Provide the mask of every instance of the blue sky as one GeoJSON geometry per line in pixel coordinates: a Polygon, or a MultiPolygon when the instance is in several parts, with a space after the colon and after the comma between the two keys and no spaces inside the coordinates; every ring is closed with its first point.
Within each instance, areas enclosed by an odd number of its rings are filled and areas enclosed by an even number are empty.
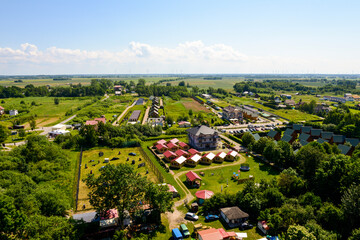
{"type": "Polygon", "coordinates": [[[3,0],[0,4],[0,74],[31,74],[126,73],[360,73],[360,14],[360,1],[305,0],[301,1],[275,0],[193,1],[135,1],[63,1],[17,1],[3,0]]]}

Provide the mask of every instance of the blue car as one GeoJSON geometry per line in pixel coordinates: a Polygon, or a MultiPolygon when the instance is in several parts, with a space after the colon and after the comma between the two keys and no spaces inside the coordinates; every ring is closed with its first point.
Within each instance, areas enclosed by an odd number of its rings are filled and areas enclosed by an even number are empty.
{"type": "Polygon", "coordinates": [[[205,221],[213,221],[219,219],[219,216],[217,215],[208,215],[205,217],[205,221]]]}

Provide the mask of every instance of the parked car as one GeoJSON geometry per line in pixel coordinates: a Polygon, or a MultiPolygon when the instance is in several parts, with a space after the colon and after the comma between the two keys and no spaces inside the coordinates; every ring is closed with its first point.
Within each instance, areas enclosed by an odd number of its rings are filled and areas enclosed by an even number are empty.
{"type": "Polygon", "coordinates": [[[185,219],[194,220],[194,221],[198,220],[198,216],[194,213],[188,212],[187,214],[186,212],[185,219]]]}
{"type": "Polygon", "coordinates": [[[136,153],[132,152],[130,152],[129,155],[134,156],[136,156],[136,153]]]}
{"type": "Polygon", "coordinates": [[[179,240],[183,239],[183,236],[178,228],[174,228],[176,229],[172,229],[172,235],[174,240],[179,240]]]}
{"type": "Polygon", "coordinates": [[[219,219],[219,216],[217,215],[208,215],[205,217],[205,221],[211,221],[219,219]]]}
{"type": "Polygon", "coordinates": [[[185,224],[181,224],[180,226],[180,230],[182,234],[184,237],[185,238],[190,237],[190,233],[186,225],[185,224]]]}
{"type": "Polygon", "coordinates": [[[244,223],[240,226],[241,231],[242,230],[251,229],[253,228],[253,225],[246,222],[244,223]]]}

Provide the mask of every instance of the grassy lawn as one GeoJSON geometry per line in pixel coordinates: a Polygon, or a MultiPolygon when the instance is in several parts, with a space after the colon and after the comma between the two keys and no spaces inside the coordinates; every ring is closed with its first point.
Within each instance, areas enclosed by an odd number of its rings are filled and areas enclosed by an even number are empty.
{"type": "MultiPolygon", "coordinates": [[[[9,119],[2,122],[5,126],[11,126],[11,120],[24,118],[31,116],[35,116],[36,118],[37,127],[41,127],[51,125],[53,125],[61,119],[66,119],[65,113],[70,110],[77,111],[78,107],[82,108],[81,107],[87,104],[91,103],[93,98],[89,97],[67,98],[60,98],[60,103],[57,105],[54,104],[54,97],[28,97],[24,98],[10,98],[4,99],[5,103],[0,104],[7,110],[15,109],[19,110],[19,114],[15,117],[13,119],[9,119]],[[30,104],[35,101],[35,105],[30,104]],[[23,104],[19,103],[24,100],[23,104]]],[[[2,117],[3,118],[10,118],[9,114],[2,117]]],[[[24,126],[29,128],[29,124],[25,124],[26,122],[21,123],[26,125],[24,126]]]]}
{"type": "MultiPolygon", "coordinates": [[[[279,171],[272,167],[268,165],[262,163],[258,160],[250,156],[248,157],[244,154],[240,154],[246,159],[245,163],[249,164],[250,171],[246,172],[239,172],[240,167],[240,163],[236,165],[215,169],[211,169],[203,171],[204,175],[203,177],[199,175],[200,171],[193,170],[202,178],[201,187],[198,189],[190,189],[190,192],[194,195],[199,190],[209,190],[215,193],[221,192],[221,191],[229,193],[235,193],[243,189],[243,184],[240,184],[236,181],[232,180],[233,173],[239,174],[239,178],[243,179],[248,178],[250,174],[254,177],[256,182],[260,182],[261,179],[265,179],[268,180],[275,176],[279,175],[279,171]]],[[[186,179],[185,175],[181,176],[181,180],[185,183],[186,179]]]]}
{"type": "MultiPolygon", "coordinates": [[[[26,136],[23,138],[19,137],[18,133],[17,135],[9,135],[5,141],[3,142],[5,143],[9,143],[23,141],[27,138],[26,137],[33,135],[36,135],[42,132],[43,131],[33,131],[29,132],[26,132],[26,136]]],[[[14,132],[17,130],[13,130],[10,132],[14,132]]]]}
{"type": "Polygon", "coordinates": [[[145,162],[144,157],[140,153],[139,148],[117,148],[113,149],[104,148],[100,148],[84,151],[83,150],[83,154],[81,170],[79,193],[78,210],[82,209],[84,203],[88,211],[91,207],[88,201],[88,195],[87,197],[89,191],[85,184],[82,180],[92,171],[95,176],[99,175],[99,169],[104,166],[110,164],[117,164],[124,163],[132,165],[132,160],[135,160],[134,168],[136,172],[140,173],[141,175],[145,176],[152,181],[157,182],[157,178],[153,173],[150,168],[145,165],[145,167],[138,168],[138,164],[145,162]],[[109,158],[110,160],[115,157],[120,159],[116,160],[110,161],[110,163],[104,163],[104,158],[109,158]],[[136,156],[129,156],[130,151],[136,153],[136,156]],[[105,154],[101,157],[98,155],[100,151],[105,154]],[[148,169],[149,174],[145,174],[148,169]],[[143,160],[138,161],[140,157],[143,160]],[[122,154],[118,155],[119,151],[122,154]],[[92,163],[91,160],[95,160],[92,163]],[[84,168],[86,164],[87,168],[84,168]],[[129,158],[129,161],[126,159],[129,158]]]}

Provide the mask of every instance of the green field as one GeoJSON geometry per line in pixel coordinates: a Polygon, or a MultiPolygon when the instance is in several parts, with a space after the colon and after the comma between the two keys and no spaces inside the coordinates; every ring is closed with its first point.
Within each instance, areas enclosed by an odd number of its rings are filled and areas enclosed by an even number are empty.
{"type": "Polygon", "coordinates": [[[109,164],[118,164],[122,163],[134,166],[135,171],[144,176],[145,176],[152,181],[157,182],[157,178],[156,177],[148,166],[140,152],[139,148],[116,148],[112,149],[104,148],[95,148],[83,152],[80,181],[79,193],[78,210],[82,209],[84,203],[88,211],[91,207],[88,201],[88,193],[89,191],[86,185],[82,180],[92,171],[93,174],[98,175],[100,168],[109,164]],[[110,160],[113,158],[119,158],[118,160],[114,160],[109,163],[104,163],[104,158],[109,158],[110,160]],[[142,163],[145,162],[145,167],[138,168],[138,164],[142,163]],[[130,151],[136,153],[136,156],[129,156],[130,151]],[[105,154],[99,158],[99,153],[100,151],[105,154]],[[132,165],[132,160],[135,160],[135,164],[132,165]],[[148,169],[149,174],[145,174],[148,169]],[[138,159],[141,158],[141,161],[138,159]],[[119,155],[119,151],[121,154],[119,155]]]}
{"type": "MultiPolygon", "coordinates": [[[[59,121],[71,116],[65,116],[65,113],[71,109],[75,112],[80,108],[92,102],[94,98],[88,97],[70,98],[59,98],[61,102],[57,105],[54,104],[54,98],[50,97],[28,97],[26,98],[11,98],[3,99],[4,103],[1,103],[1,106],[5,108],[5,110],[17,109],[20,112],[17,116],[11,119],[9,115],[2,116],[3,122],[6,126],[11,126],[11,120],[25,118],[35,115],[37,126],[38,127],[53,125],[59,121]],[[31,105],[34,101],[35,105],[31,105]],[[23,101],[25,103],[20,103],[23,101]]],[[[27,128],[30,126],[25,122],[21,122],[27,128]]]]}

